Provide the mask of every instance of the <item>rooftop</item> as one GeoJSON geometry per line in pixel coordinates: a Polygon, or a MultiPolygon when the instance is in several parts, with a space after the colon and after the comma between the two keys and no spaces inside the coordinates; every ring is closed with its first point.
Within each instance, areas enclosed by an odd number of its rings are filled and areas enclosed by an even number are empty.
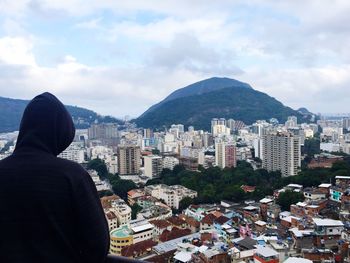
{"type": "Polygon", "coordinates": [[[123,225],[125,226],[122,226],[110,232],[111,237],[121,238],[125,238],[126,237],[131,236],[131,230],[127,227],[129,226],[123,225]]]}
{"type": "Polygon", "coordinates": [[[339,220],[327,219],[313,218],[314,223],[318,226],[344,226],[344,224],[339,220]]]}
{"type": "Polygon", "coordinates": [[[199,233],[195,233],[193,234],[192,234],[178,238],[161,243],[157,245],[153,248],[156,253],[158,254],[162,254],[168,252],[177,248],[177,244],[182,242],[185,239],[201,238],[199,233]]]}
{"type": "Polygon", "coordinates": [[[273,249],[268,247],[262,246],[258,246],[258,249],[257,247],[256,253],[262,255],[262,256],[268,258],[266,257],[271,257],[279,255],[279,253],[273,249]]]}
{"type": "Polygon", "coordinates": [[[295,257],[289,257],[288,259],[283,262],[284,263],[311,263],[314,262],[308,259],[301,258],[295,257]]]}

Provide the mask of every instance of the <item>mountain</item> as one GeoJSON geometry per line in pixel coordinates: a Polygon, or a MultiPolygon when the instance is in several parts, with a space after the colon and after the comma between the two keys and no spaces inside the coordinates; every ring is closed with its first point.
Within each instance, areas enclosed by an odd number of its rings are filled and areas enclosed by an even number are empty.
{"type": "Polygon", "coordinates": [[[169,101],[180,98],[191,96],[199,95],[217,90],[228,87],[245,87],[249,89],[253,89],[249,84],[241,82],[237,80],[226,78],[213,77],[209,79],[203,80],[179,89],[172,93],[161,102],[150,107],[142,116],[151,112],[159,107],[163,104],[169,101]]]}
{"type": "Polygon", "coordinates": [[[302,114],[306,115],[310,115],[314,114],[310,112],[307,108],[303,107],[302,107],[297,110],[297,111],[302,114]]]}
{"type": "Polygon", "coordinates": [[[301,113],[283,105],[282,103],[266,94],[253,89],[250,85],[233,79],[215,77],[192,84],[184,88],[175,91],[159,103],[152,106],[148,110],[135,120],[136,124],[140,127],[149,128],[161,128],[176,123],[181,123],[187,126],[191,125],[199,129],[210,130],[210,122],[212,118],[232,118],[236,120],[240,120],[247,124],[251,124],[257,120],[275,118],[282,122],[286,121],[287,117],[292,115],[297,116],[299,120],[306,118],[301,113]]]}
{"type": "MultiPolygon", "coordinates": [[[[0,132],[9,132],[13,131],[18,130],[21,118],[25,108],[29,102],[28,100],[23,100],[0,97],[0,132]]],[[[92,123],[96,120],[99,122],[114,122],[121,123],[120,120],[113,117],[107,116],[102,116],[93,111],[83,108],[75,106],[66,106],[67,109],[71,114],[76,127],[77,128],[87,128],[92,123]]]]}

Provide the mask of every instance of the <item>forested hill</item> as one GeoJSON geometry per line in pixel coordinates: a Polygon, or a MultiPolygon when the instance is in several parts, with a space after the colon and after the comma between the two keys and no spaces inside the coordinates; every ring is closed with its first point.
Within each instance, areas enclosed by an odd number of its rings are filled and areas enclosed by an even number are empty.
{"type": "Polygon", "coordinates": [[[210,126],[210,122],[212,118],[222,118],[240,120],[247,124],[251,124],[257,120],[275,118],[284,123],[289,115],[297,116],[300,121],[307,121],[309,116],[305,115],[286,106],[274,98],[266,94],[253,89],[252,87],[245,83],[234,80],[217,78],[212,78],[191,85],[187,87],[174,92],[161,102],[153,106],[138,118],[135,121],[139,127],[150,128],[161,128],[176,123],[181,123],[187,126],[191,125],[198,129],[204,129],[209,130],[210,126]]]}
{"type": "MultiPolygon", "coordinates": [[[[13,131],[18,130],[21,118],[25,108],[29,101],[25,100],[13,99],[8,98],[0,97],[0,132],[9,132],[13,131]]],[[[72,117],[75,124],[76,128],[86,128],[90,126],[90,124],[97,120],[100,122],[114,122],[121,123],[120,120],[113,117],[107,116],[102,116],[93,111],[84,108],[73,106],[66,106],[72,117]]]]}

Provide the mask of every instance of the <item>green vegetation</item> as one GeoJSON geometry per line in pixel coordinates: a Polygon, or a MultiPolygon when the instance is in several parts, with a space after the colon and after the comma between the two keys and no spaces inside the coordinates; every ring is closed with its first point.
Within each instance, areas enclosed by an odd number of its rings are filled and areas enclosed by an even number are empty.
{"type": "Polygon", "coordinates": [[[101,190],[103,191],[99,191],[98,194],[100,198],[106,196],[112,196],[113,194],[113,192],[108,190],[101,190]]]}
{"type": "Polygon", "coordinates": [[[179,211],[181,211],[185,209],[190,206],[190,205],[194,203],[194,199],[193,199],[190,197],[186,197],[182,199],[179,203],[179,211]]]}
{"type": "Polygon", "coordinates": [[[334,177],[338,175],[346,175],[350,174],[350,163],[347,161],[339,161],[334,164],[332,168],[305,169],[296,176],[292,177],[281,177],[280,172],[269,172],[263,169],[254,170],[248,162],[238,162],[237,168],[231,168],[221,169],[217,167],[213,167],[196,172],[186,170],[181,166],[176,166],[173,171],[164,168],[160,178],[154,179],[147,182],[147,185],[163,183],[169,185],[180,184],[198,192],[198,197],[192,201],[195,203],[209,203],[218,202],[222,200],[228,200],[238,202],[249,199],[259,200],[267,195],[272,195],[274,190],[282,188],[291,183],[300,184],[306,187],[317,186],[322,183],[334,182],[334,177]],[[250,193],[245,193],[241,188],[242,185],[256,186],[255,192],[250,193]]]}
{"type": "Polygon", "coordinates": [[[278,197],[277,202],[281,207],[282,211],[288,211],[290,210],[290,206],[291,204],[295,204],[304,200],[304,196],[303,194],[299,192],[295,192],[288,190],[287,191],[280,193],[278,197]]]}
{"type": "MultiPolygon", "coordinates": [[[[29,101],[25,100],[12,99],[0,97],[0,132],[9,132],[14,131],[19,129],[19,125],[24,111],[29,101]]],[[[121,120],[108,116],[103,116],[99,115],[95,112],[87,109],[75,106],[66,106],[67,109],[72,116],[73,120],[75,123],[76,128],[88,128],[96,119],[99,123],[104,122],[109,122],[122,123],[121,120]]]]}
{"type": "Polygon", "coordinates": [[[87,169],[91,169],[96,171],[99,176],[101,180],[103,180],[107,179],[108,175],[108,171],[106,166],[104,162],[100,159],[97,158],[90,161],[87,166],[87,169]]]}
{"type": "Polygon", "coordinates": [[[218,202],[225,199],[238,202],[250,198],[261,198],[268,194],[272,194],[272,190],[275,188],[275,184],[281,176],[279,172],[273,172],[269,173],[265,170],[258,170],[254,171],[250,164],[243,162],[239,162],[237,168],[223,169],[223,170],[217,167],[213,167],[196,172],[185,170],[183,166],[176,166],[173,171],[166,169],[163,170],[161,177],[147,182],[148,185],[151,184],[163,183],[169,185],[181,184],[186,187],[194,190],[198,192],[198,197],[192,202],[197,203],[205,203],[218,202]],[[245,184],[254,186],[257,185],[255,192],[246,194],[240,187],[245,184]]]}
{"type": "Polygon", "coordinates": [[[312,138],[310,138],[305,140],[303,153],[307,155],[308,157],[313,158],[315,154],[319,154],[321,152],[320,147],[320,139],[316,137],[312,138]]]}
{"type": "Polygon", "coordinates": [[[187,126],[192,125],[198,129],[210,130],[210,119],[219,117],[226,118],[231,118],[242,121],[248,124],[252,123],[260,119],[266,119],[275,118],[282,122],[286,120],[288,116],[292,115],[297,116],[300,121],[308,121],[307,117],[292,109],[285,106],[280,102],[266,94],[244,86],[236,86],[232,87],[227,87],[200,94],[176,98],[164,101],[147,111],[135,120],[138,126],[146,128],[162,128],[164,125],[169,126],[174,123],[181,123],[187,126]]]}
{"type": "Polygon", "coordinates": [[[125,200],[127,200],[127,192],[138,187],[136,185],[133,181],[129,180],[126,180],[120,179],[120,177],[116,175],[111,175],[109,178],[110,181],[112,186],[113,192],[125,200]],[[113,178],[113,180],[110,179],[113,178]]]}
{"type": "MultiPolygon", "coordinates": [[[[306,187],[317,186],[322,183],[334,182],[335,175],[350,175],[350,160],[336,162],[331,168],[305,169],[296,176],[292,177],[281,177],[280,172],[269,172],[263,169],[254,170],[249,163],[243,161],[238,163],[237,168],[231,168],[221,169],[217,167],[212,167],[207,169],[201,168],[200,171],[189,171],[180,165],[175,166],[174,170],[164,169],[161,174],[160,178],[153,179],[148,181],[147,185],[157,184],[161,183],[169,185],[174,185],[179,184],[198,192],[198,197],[194,199],[188,198],[183,199],[180,203],[180,208],[185,208],[191,204],[220,202],[222,200],[227,200],[238,202],[250,199],[258,200],[268,195],[272,195],[274,190],[282,188],[291,183],[300,184],[306,187]],[[241,188],[242,185],[256,186],[255,192],[250,193],[245,193],[241,188]]],[[[97,167],[99,174],[102,170],[101,178],[107,178],[111,184],[114,193],[126,200],[128,191],[137,188],[134,182],[127,180],[123,180],[117,175],[107,174],[102,173],[108,169],[100,168],[104,165],[103,161],[96,159],[89,162],[89,167],[97,167]]],[[[288,207],[290,202],[294,203],[303,200],[300,196],[288,193],[286,194],[281,194],[278,201],[284,209],[288,207]]]]}
{"type": "Polygon", "coordinates": [[[142,209],[142,207],[136,203],[135,204],[131,206],[131,211],[132,209],[131,215],[131,219],[136,219],[137,217],[138,211],[139,213],[142,209]]]}

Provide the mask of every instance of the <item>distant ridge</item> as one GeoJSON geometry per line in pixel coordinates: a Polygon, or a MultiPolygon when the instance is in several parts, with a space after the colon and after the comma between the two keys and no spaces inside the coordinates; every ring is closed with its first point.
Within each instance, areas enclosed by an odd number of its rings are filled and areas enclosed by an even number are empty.
{"type": "Polygon", "coordinates": [[[156,109],[160,106],[166,102],[180,98],[197,95],[199,95],[217,90],[228,87],[245,87],[249,89],[253,88],[248,84],[237,80],[224,77],[223,78],[215,77],[211,77],[213,78],[206,79],[189,85],[183,88],[177,90],[172,93],[160,102],[152,106],[143,114],[147,114],[152,111],[156,109]]]}
{"type": "Polygon", "coordinates": [[[168,126],[174,123],[181,123],[187,126],[191,125],[196,128],[209,130],[211,119],[220,117],[227,118],[232,118],[236,120],[240,120],[247,124],[251,124],[257,120],[275,118],[282,122],[286,121],[287,117],[292,115],[297,116],[299,120],[307,121],[308,117],[284,105],[276,99],[254,89],[249,84],[233,79],[216,77],[200,81],[175,91],[163,100],[149,108],[148,110],[135,120],[136,124],[140,127],[149,128],[163,128],[163,126],[168,126]]]}
{"type": "MultiPolygon", "coordinates": [[[[7,132],[11,132],[19,129],[19,125],[25,108],[29,102],[29,100],[25,100],[15,99],[0,97],[0,133],[7,132]]],[[[121,120],[108,116],[102,116],[93,111],[83,108],[75,106],[69,106],[65,106],[72,116],[73,120],[75,124],[76,128],[87,128],[92,123],[96,120],[99,122],[112,122],[121,123],[121,120]]]]}

